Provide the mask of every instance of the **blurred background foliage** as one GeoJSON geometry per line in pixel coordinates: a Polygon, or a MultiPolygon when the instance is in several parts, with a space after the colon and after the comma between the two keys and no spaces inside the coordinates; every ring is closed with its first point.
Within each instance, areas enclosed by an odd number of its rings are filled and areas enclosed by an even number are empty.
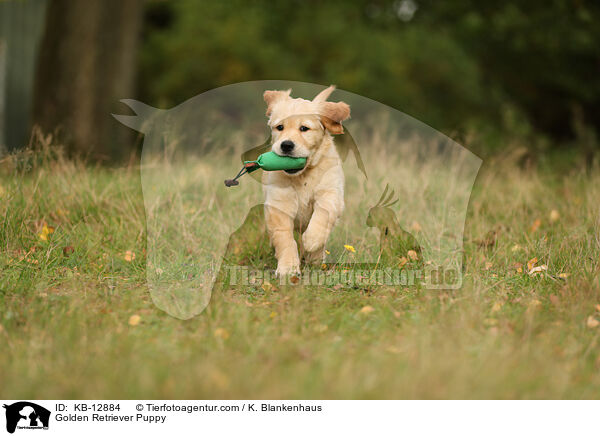
{"type": "MultiPolygon", "coordinates": [[[[409,114],[456,139],[483,156],[505,150],[509,146],[526,149],[532,155],[546,150],[590,162],[600,149],[597,138],[600,126],[600,3],[589,0],[541,0],[504,2],[408,0],[291,0],[287,1],[95,0],[80,3],[67,0],[5,0],[0,3],[0,38],[8,42],[8,61],[0,55],[0,63],[16,63],[9,57],[15,41],[25,38],[12,11],[24,4],[38,3],[40,10],[46,10],[37,58],[31,126],[40,125],[45,131],[61,130],[70,151],[108,161],[131,154],[134,142],[110,116],[111,112],[123,112],[120,98],[136,98],[161,108],[170,108],[204,91],[240,81],[278,79],[337,85],[342,89],[371,98],[409,114]]],[[[8,114],[16,112],[18,100],[25,90],[3,105],[8,114]]],[[[15,73],[5,80],[4,89],[12,89],[18,79],[30,76],[15,73]]],[[[5,114],[0,115],[5,125],[11,118],[5,114]]],[[[10,149],[25,145],[7,144],[10,149]]]]}
{"type": "Polygon", "coordinates": [[[504,2],[408,0],[365,0],[320,2],[316,0],[199,2],[190,0],[171,2],[154,0],[146,4],[144,34],[140,60],[140,98],[162,107],[171,107],[200,92],[235,82],[263,79],[287,79],[325,84],[334,83],[343,89],[372,98],[403,111],[459,140],[472,132],[477,132],[479,152],[501,148],[517,137],[529,148],[576,147],[588,155],[596,149],[595,134],[600,127],[600,29],[598,23],[600,4],[581,0],[565,0],[504,2]]]}

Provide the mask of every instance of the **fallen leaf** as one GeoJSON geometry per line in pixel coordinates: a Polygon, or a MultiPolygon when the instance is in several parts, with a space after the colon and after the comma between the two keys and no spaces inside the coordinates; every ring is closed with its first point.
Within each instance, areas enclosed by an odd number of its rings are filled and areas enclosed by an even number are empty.
{"type": "Polygon", "coordinates": [[[294,275],[295,276],[291,276],[290,279],[289,279],[292,284],[296,284],[299,283],[300,279],[298,276],[294,275]]]}
{"type": "Polygon", "coordinates": [[[264,281],[261,287],[265,292],[268,292],[272,290],[273,289],[273,285],[269,282],[264,281]]]}
{"type": "Polygon", "coordinates": [[[74,252],[74,247],[70,246],[67,246],[63,248],[63,254],[66,256],[68,256],[74,252]]]}
{"type": "Polygon", "coordinates": [[[141,318],[139,315],[135,314],[133,315],[131,315],[128,321],[128,324],[131,326],[136,326],[140,323],[141,319],[141,318]]]}
{"type": "Polygon", "coordinates": [[[558,277],[562,279],[567,279],[568,277],[568,273],[560,273],[559,272],[558,277]]]}
{"type": "Polygon", "coordinates": [[[598,304],[596,305],[595,306],[596,311],[600,312],[600,304],[598,304]]]}
{"type": "Polygon", "coordinates": [[[372,306],[366,305],[368,306],[365,306],[360,309],[360,313],[364,314],[368,314],[373,312],[375,310],[372,306]]]}
{"type": "Polygon", "coordinates": [[[542,222],[540,219],[536,219],[532,224],[530,228],[531,233],[532,233],[536,232],[539,228],[541,226],[542,222]]]}
{"type": "Polygon", "coordinates": [[[534,275],[547,271],[548,268],[547,265],[539,265],[541,266],[534,267],[530,270],[528,274],[530,275],[534,275]]]}
{"type": "Polygon", "coordinates": [[[269,316],[272,320],[273,319],[276,317],[277,317],[277,312],[273,311],[272,311],[269,316]]]}
{"type": "Polygon", "coordinates": [[[217,338],[221,339],[226,340],[230,337],[230,333],[224,328],[216,328],[214,332],[214,337],[217,338]]]}
{"type": "Polygon", "coordinates": [[[326,250],[325,249],[325,253],[328,255],[332,254],[329,252],[331,251],[326,250]]]}
{"type": "Polygon", "coordinates": [[[535,265],[538,261],[538,259],[539,258],[535,257],[531,259],[527,262],[527,270],[530,271],[535,265]]]}
{"type": "Polygon", "coordinates": [[[590,315],[587,319],[586,324],[588,328],[595,328],[599,326],[600,325],[600,321],[597,320],[594,316],[590,315]]]}
{"type": "Polygon", "coordinates": [[[344,245],[344,248],[348,251],[354,253],[356,252],[355,248],[351,245],[344,245]]]}
{"type": "Polygon", "coordinates": [[[409,259],[413,260],[417,260],[418,258],[418,254],[413,250],[408,250],[407,255],[409,259]]]}
{"type": "Polygon", "coordinates": [[[408,263],[408,259],[406,257],[402,256],[403,257],[400,257],[398,266],[401,267],[402,267],[408,263]]]}
{"type": "Polygon", "coordinates": [[[128,262],[132,262],[135,258],[135,254],[133,251],[129,251],[129,250],[124,253],[124,260],[128,262]]]}
{"type": "Polygon", "coordinates": [[[550,212],[550,214],[549,218],[551,222],[555,222],[559,220],[560,219],[560,215],[558,211],[554,209],[550,212]]]}
{"type": "Polygon", "coordinates": [[[519,274],[523,272],[523,264],[518,262],[516,263],[514,263],[513,266],[519,274]]]}
{"type": "Polygon", "coordinates": [[[42,228],[41,233],[38,234],[39,238],[45,241],[47,241],[50,234],[54,233],[55,230],[54,227],[48,226],[44,223],[43,227],[42,228]]]}

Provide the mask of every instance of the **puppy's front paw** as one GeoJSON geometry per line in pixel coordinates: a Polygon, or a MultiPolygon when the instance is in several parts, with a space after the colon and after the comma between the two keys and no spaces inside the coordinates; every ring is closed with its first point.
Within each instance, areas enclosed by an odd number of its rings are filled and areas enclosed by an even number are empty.
{"type": "Polygon", "coordinates": [[[299,261],[297,264],[296,262],[288,263],[280,261],[278,264],[276,271],[276,275],[279,277],[294,275],[300,273],[300,268],[299,261]]]}
{"type": "Polygon", "coordinates": [[[317,232],[313,231],[309,228],[302,236],[303,247],[305,251],[310,253],[317,252],[322,250],[325,244],[326,240],[317,232]]]}

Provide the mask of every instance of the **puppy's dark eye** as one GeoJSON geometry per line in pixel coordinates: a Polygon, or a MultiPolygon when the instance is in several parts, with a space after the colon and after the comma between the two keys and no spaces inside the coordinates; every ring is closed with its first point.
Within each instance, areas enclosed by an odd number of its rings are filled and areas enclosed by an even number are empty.
{"type": "Polygon", "coordinates": [[[305,132],[311,129],[307,128],[309,127],[304,126],[300,126],[299,130],[302,132],[305,132]]]}
{"type": "Polygon", "coordinates": [[[284,128],[284,126],[282,125],[277,125],[276,128],[278,131],[282,131],[284,128]]]}

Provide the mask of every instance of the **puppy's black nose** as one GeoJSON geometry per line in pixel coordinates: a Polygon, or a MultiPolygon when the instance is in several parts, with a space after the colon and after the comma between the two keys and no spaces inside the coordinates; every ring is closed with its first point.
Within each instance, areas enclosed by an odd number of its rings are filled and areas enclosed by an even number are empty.
{"type": "Polygon", "coordinates": [[[291,152],[294,148],[295,144],[291,141],[290,140],[286,140],[281,143],[281,148],[282,152],[287,153],[291,152]]]}

